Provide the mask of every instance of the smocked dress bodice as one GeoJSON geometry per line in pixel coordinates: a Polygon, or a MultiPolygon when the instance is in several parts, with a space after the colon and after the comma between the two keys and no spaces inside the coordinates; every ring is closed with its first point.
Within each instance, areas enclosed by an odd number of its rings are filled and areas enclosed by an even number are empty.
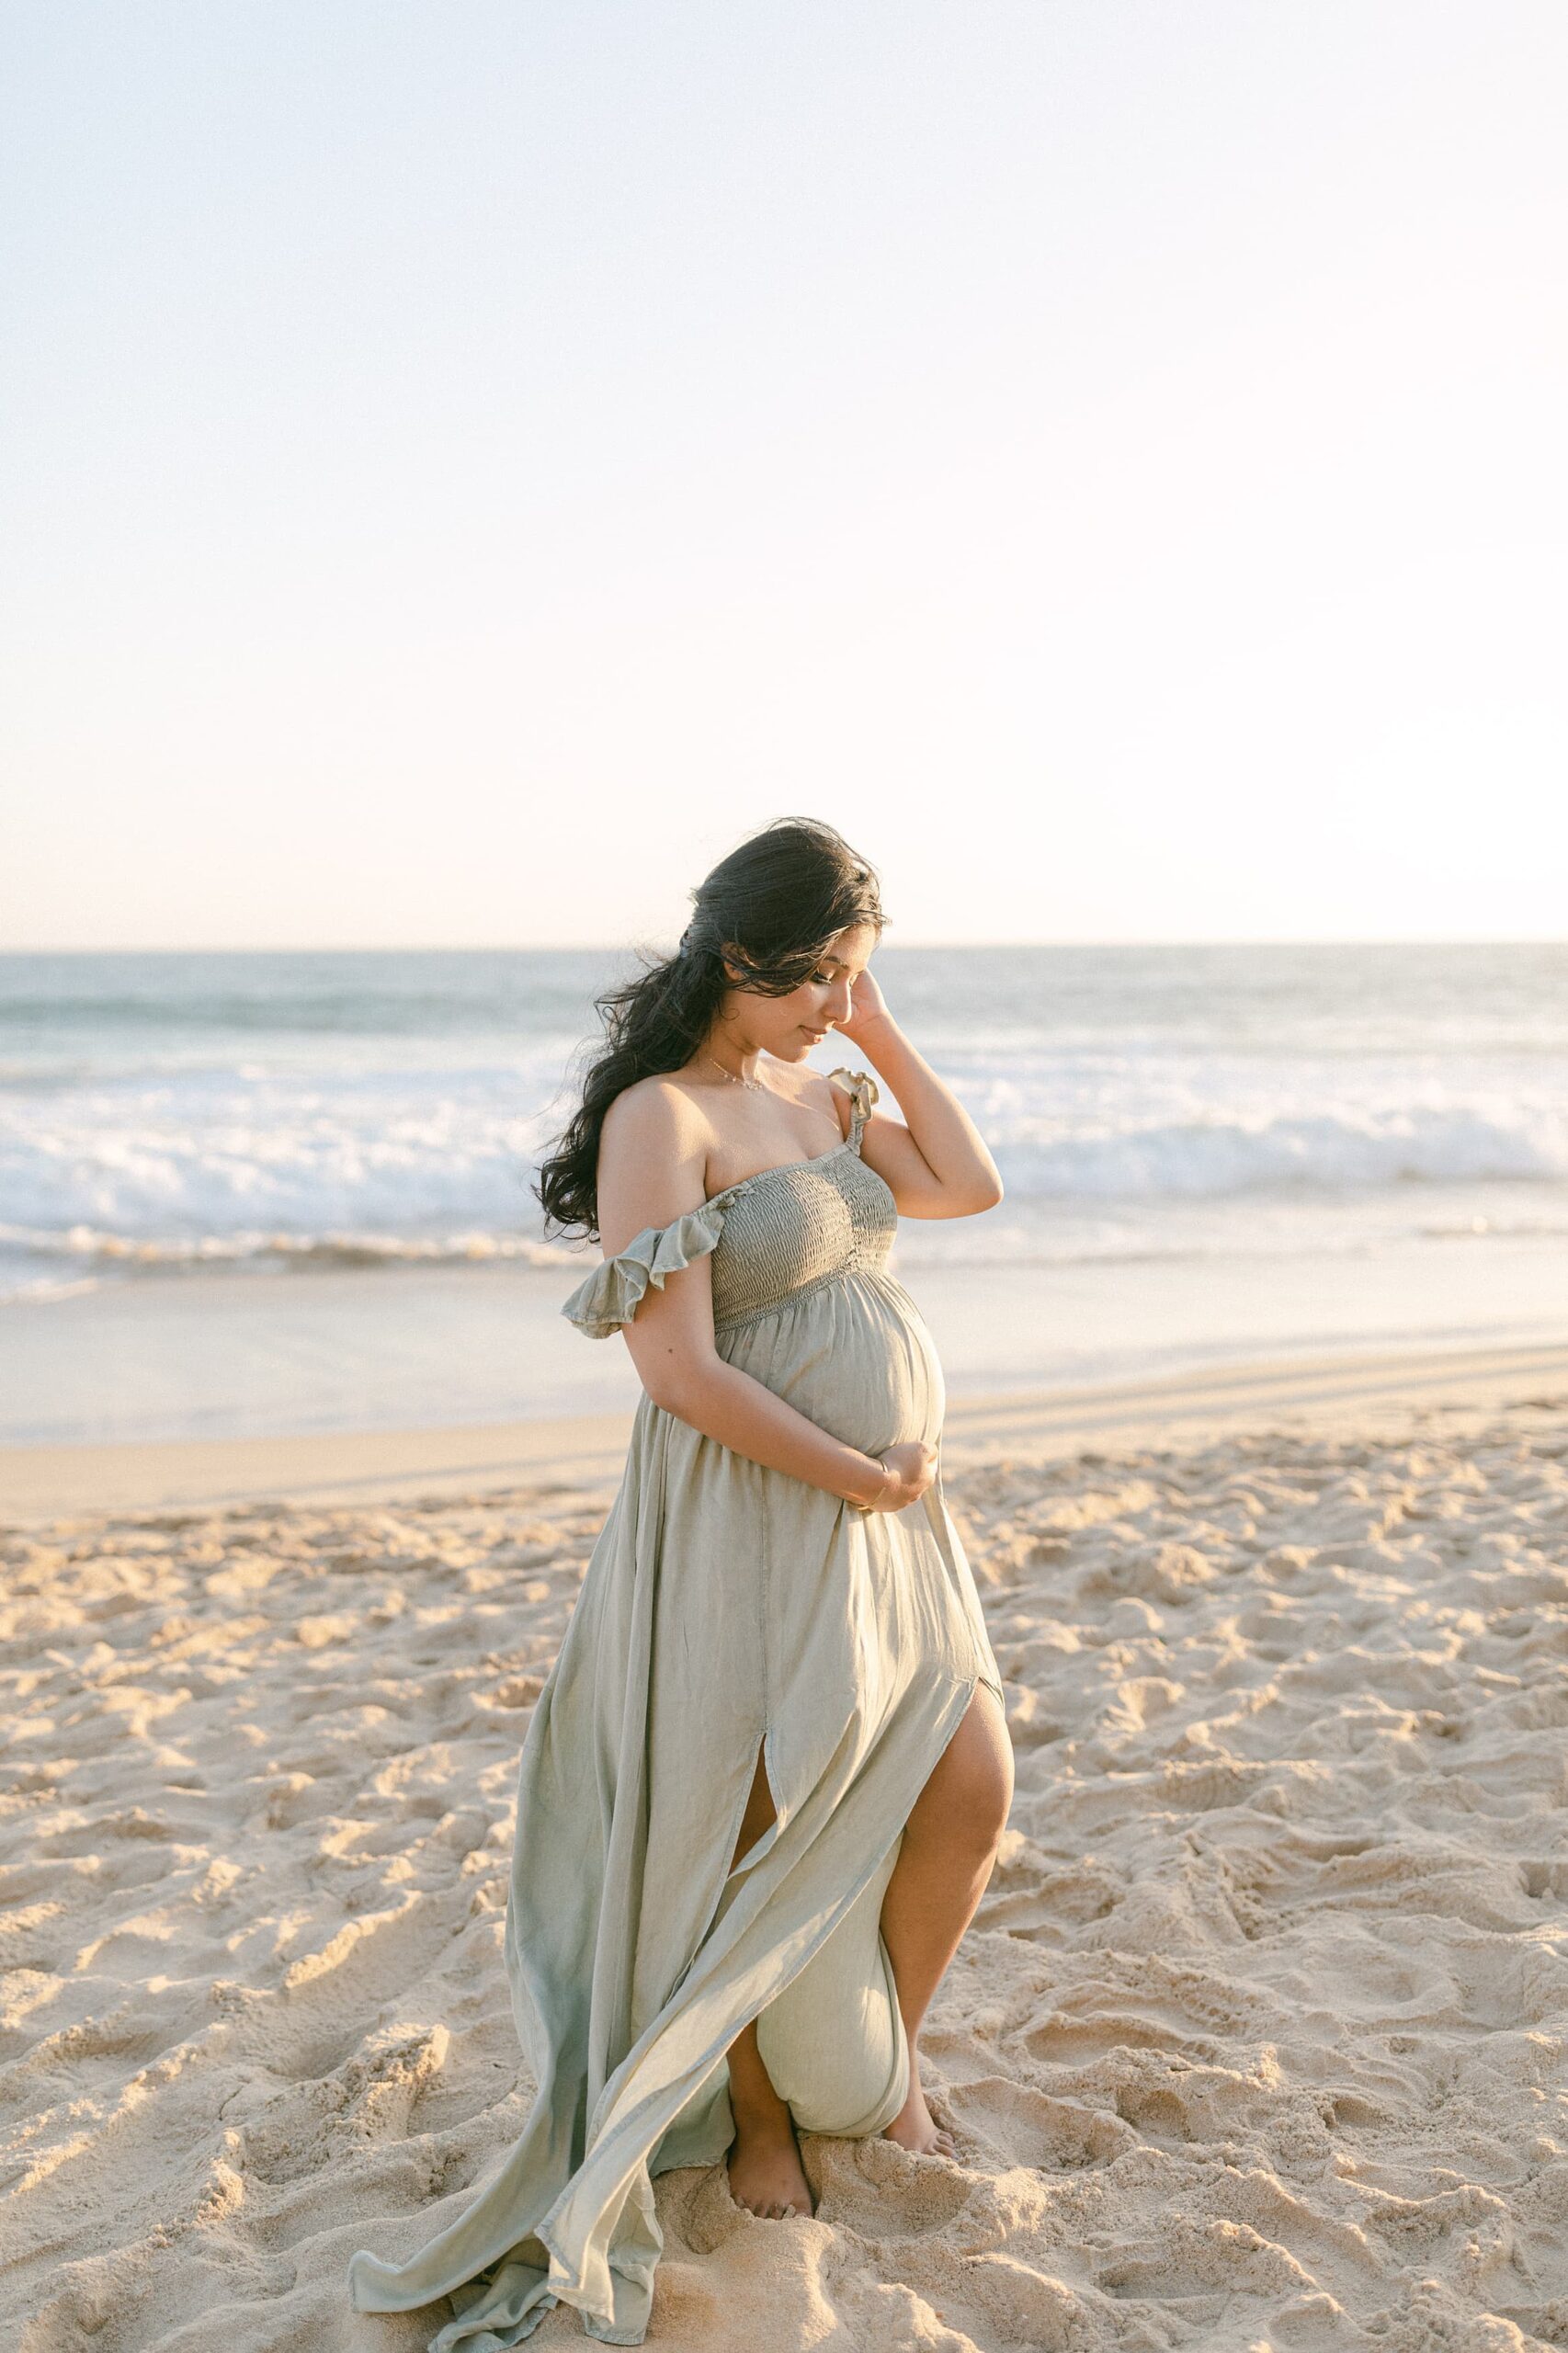
{"type": "MultiPolygon", "coordinates": [[[[824,1155],[756,1172],[665,1227],[647,1227],[580,1284],[561,1311],[587,1335],[605,1337],[633,1319],[650,1286],[661,1289],[668,1275],[710,1253],[715,1344],[720,1357],[767,1386],[820,1427],[869,1454],[914,1439],[935,1445],[945,1409],[944,1382],[934,1342],[915,1302],[887,1267],[898,1214],[892,1189],[861,1157],[862,1136],[879,1091],[869,1073],[832,1073],[846,1083],[852,1097],[851,1134],[824,1155]]],[[[644,1416],[659,1411],[645,1395],[638,1409],[644,1416]]]]}
{"type": "MultiPolygon", "coordinates": [[[[707,1207],[722,1206],[723,1223],[713,1251],[712,1290],[715,1332],[728,1331],[815,1288],[858,1271],[880,1272],[885,1269],[898,1222],[894,1199],[885,1181],[858,1156],[858,1135],[863,1115],[857,1109],[855,1139],[812,1160],[767,1170],[717,1196],[707,1207]]],[[[874,1082],[861,1079],[869,1100],[874,1100],[874,1082]]]]}
{"type": "Polygon", "coordinates": [[[561,1311],[590,1336],[607,1336],[632,1317],[650,1283],[661,1288],[666,1275],[710,1251],[714,1332],[733,1330],[801,1295],[858,1271],[884,1271],[899,1221],[896,1205],[886,1182],[860,1158],[861,1135],[880,1091],[869,1073],[831,1073],[850,1089],[852,1107],[850,1137],[824,1154],[763,1170],[727,1188],[665,1228],[648,1227],[583,1281],[561,1311]]]}

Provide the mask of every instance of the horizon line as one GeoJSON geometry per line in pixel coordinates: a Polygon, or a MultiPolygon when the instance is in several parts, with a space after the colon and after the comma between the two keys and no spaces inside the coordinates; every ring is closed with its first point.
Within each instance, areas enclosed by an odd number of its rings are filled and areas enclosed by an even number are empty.
{"type": "MultiPolygon", "coordinates": [[[[619,939],[570,942],[384,942],[94,943],[64,943],[19,947],[0,944],[0,960],[36,956],[408,955],[563,954],[610,953],[660,946],[655,938],[642,934],[619,939]]],[[[1451,934],[1392,937],[1384,935],[1331,935],[1162,937],[1068,937],[993,939],[969,938],[892,939],[887,947],[920,950],[1034,949],[1322,948],[1424,948],[1441,947],[1545,948],[1568,946],[1568,937],[1451,934]]]]}

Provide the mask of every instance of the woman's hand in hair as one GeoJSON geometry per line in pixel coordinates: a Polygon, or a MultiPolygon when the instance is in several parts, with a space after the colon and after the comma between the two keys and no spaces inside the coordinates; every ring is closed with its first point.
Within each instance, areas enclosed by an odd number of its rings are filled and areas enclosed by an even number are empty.
{"type": "Polygon", "coordinates": [[[854,979],[850,995],[850,1010],[846,1018],[836,1026],[835,1034],[851,1043],[872,1050],[879,1029],[890,1019],[889,1008],[877,982],[868,966],[854,979]]]}

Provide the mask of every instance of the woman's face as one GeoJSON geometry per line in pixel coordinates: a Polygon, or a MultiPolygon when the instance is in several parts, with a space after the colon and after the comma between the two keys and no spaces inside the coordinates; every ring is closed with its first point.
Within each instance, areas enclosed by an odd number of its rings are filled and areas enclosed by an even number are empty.
{"type": "Polygon", "coordinates": [[[867,966],[877,944],[877,932],[870,924],[848,927],[835,937],[814,972],[786,995],[770,997],[748,992],[744,996],[745,1027],[754,1032],[754,1043],[784,1059],[803,1059],[828,1032],[842,1026],[850,1017],[852,984],[867,966]]]}

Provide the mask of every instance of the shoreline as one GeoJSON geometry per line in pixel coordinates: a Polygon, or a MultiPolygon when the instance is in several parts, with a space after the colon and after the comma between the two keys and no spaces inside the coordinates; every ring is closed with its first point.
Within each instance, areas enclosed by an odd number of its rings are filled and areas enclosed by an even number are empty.
{"type": "MultiPolygon", "coordinates": [[[[942,1443],[943,1471],[994,1461],[1051,1461],[1096,1449],[1144,1449],[1270,1428],[1385,1435],[1437,1416],[1454,1433],[1512,1408],[1568,1409],[1568,1336],[1559,1342],[1281,1354],[1166,1370],[1150,1377],[949,1393],[942,1443]]],[[[453,1493],[592,1491],[618,1483],[631,1427],[631,1410],[507,1420],[249,1437],[0,1447],[0,1522],[15,1527],[108,1512],[206,1509],[272,1500],[369,1504],[453,1493]]]]}
{"type": "MultiPolygon", "coordinates": [[[[560,1313],[578,1268],[337,1270],[303,1276],[176,1275],[0,1310],[0,1495],[7,1461],[40,1451],[343,1438],[489,1430],[629,1418],[642,1392],[625,1348],[585,1342],[560,1313]]],[[[1210,1381],[1221,1368],[1551,1347],[1568,1336],[1568,1253],[1540,1236],[1532,1241],[1456,1243],[1366,1257],[1293,1255],[1051,1267],[996,1261],[891,1266],[931,1330],[951,1410],[1156,1382],[1210,1381]]],[[[369,1469],[398,1469],[396,1451],[376,1455],[369,1469]]]]}

